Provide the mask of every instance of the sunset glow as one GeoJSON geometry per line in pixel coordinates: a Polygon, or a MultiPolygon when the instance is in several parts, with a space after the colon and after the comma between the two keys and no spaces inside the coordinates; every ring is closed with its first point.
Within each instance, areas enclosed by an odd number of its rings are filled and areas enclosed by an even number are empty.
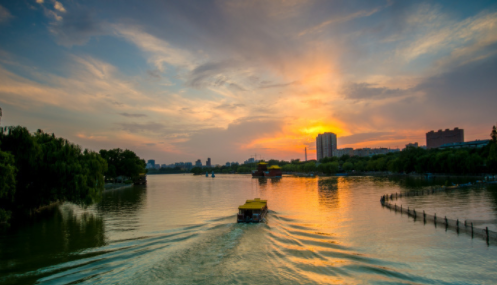
{"type": "Polygon", "coordinates": [[[0,5],[0,104],[3,111],[2,125],[24,125],[32,131],[42,129],[94,150],[112,146],[133,149],[139,156],[169,163],[212,157],[216,165],[231,161],[242,161],[257,154],[261,157],[287,160],[304,157],[303,149],[307,147],[309,159],[315,159],[315,138],[319,133],[334,132],[338,137],[338,147],[378,147],[403,148],[406,143],[417,142],[424,146],[426,131],[458,127],[465,129],[466,140],[487,139],[489,126],[495,123],[496,81],[497,6],[465,3],[468,9],[456,8],[445,2],[391,1],[344,2],[314,1],[196,1],[143,1],[138,10],[128,5],[116,10],[113,2],[33,1],[3,1],[0,5]]]}

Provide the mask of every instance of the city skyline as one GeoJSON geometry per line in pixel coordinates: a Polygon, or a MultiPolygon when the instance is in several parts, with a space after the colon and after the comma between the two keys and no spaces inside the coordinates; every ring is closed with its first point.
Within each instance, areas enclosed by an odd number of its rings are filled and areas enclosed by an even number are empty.
{"type": "Polygon", "coordinates": [[[464,136],[467,141],[489,138],[488,128],[495,124],[497,57],[497,3],[493,1],[269,1],[168,1],[144,0],[138,5],[125,5],[117,1],[26,0],[22,1],[0,1],[0,107],[2,111],[1,126],[22,125],[33,131],[40,129],[92,150],[119,148],[133,150],[141,157],[172,161],[192,161],[210,156],[223,165],[227,161],[244,161],[254,153],[281,160],[304,159],[303,149],[307,148],[308,159],[316,158],[315,138],[319,133],[332,132],[338,136],[337,144],[342,148],[399,148],[411,142],[423,142],[427,131],[458,127],[465,130],[464,136]]]}

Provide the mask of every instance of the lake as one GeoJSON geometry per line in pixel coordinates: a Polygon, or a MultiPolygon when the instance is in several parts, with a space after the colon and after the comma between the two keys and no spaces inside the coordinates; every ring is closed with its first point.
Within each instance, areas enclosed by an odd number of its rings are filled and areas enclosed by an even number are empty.
{"type": "MultiPolygon", "coordinates": [[[[259,179],[246,175],[217,174],[215,178],[180,174],[148,176],[148,185],[105,192],[102,202],[86,209],[70,204],[65,204],[21,224],[14,225],[0,233],[0,284],[34,283],[49,284],[83,283],[100,284],[398,284],[494,284],[497,279],[497,245],[488,244],[483,240],[420,222],[382,207],[379,200],[381,195],[418,189],[444,184],[445,180],[403,177],[299,177],[285,176],[280,179],[259,179]],[[268,200],[269,213],[265,224],[236,224],[237,206],[256,197],[268,200]]],[[[402,203],[430,213],[436,211],[451,218],[497,220],[497,189],[494,185],[426,196],[402,198],[402,203]]]]}

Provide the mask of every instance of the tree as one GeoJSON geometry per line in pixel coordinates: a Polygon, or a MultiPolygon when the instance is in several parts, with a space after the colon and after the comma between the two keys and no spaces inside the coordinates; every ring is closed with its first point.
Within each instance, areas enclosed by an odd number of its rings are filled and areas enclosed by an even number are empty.
{"type": "Polygon", "coordinates": [[[493,144],[497,144],[497,133],[496,126],[493,126],[493,128],[490,137],[491,135],[491,141],[493,144]]]}
{"type": "MultiPolygon", "coordinates": [[[[15,166],[14,156],[6,152],[0,151],[0,199],[4,202],[0,204],[8,203],[12,203],[14,200],[14,196],[16,189],[16,179],[17,169],[15,166]]],[[[9,220],[11,215],[11,212],[4,209],[0,208],[0,222],[5,222],[9,220]]]]}
{"type": "Polygon", "coordinates": [[[352,168],[354,168],[352,163],[348,161],[346,162],[342,165],[343,170],[346,171],[350,171],[354,169],[352,168]]]}
{"type": "Polygon", "coordinates": [[[145,161],[136,155],[133,151],[125,149],[124,151],[118,147],[117,149],[105,150],[100,150],[100,155],[106,160],[108,165],[108,169],[105,174],[106,178],[114,179],[117,177],[122,176],[130,178],[133,180],[137,179],[140,173],[146,173],[145,166],[146,166],[145,161]]]}
{"type": "Polygon", "coordinates": [[[58,138],[39,130],[32,135],[25,127],[16,127],[0,128],[0,138],[2,150],[10,153],[14,158],[14,162],[6,157],[7,164],[13,164],[17,170],[15,175],[16,189],[12,199],[0,199],[0,208],[13,212],[20,211],[28,212],[36,208],[58,201],[67,201],[84,205],[98,201],[104,188],[103,174],[107,169],[107,162],[98,154],[87,150],[83,151],[80,147],[62,138],[58,138]]]}

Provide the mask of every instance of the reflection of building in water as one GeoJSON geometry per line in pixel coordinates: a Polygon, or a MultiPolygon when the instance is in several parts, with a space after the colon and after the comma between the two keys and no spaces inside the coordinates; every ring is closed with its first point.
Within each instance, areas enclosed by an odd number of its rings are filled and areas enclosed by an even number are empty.
{"type": "Polygon", "coordinates": [[[338,208],[339,204],[339,178],[335,177],[330,178],[318,178],[318,183],[319,204],[332,208],[338,208]]]}

